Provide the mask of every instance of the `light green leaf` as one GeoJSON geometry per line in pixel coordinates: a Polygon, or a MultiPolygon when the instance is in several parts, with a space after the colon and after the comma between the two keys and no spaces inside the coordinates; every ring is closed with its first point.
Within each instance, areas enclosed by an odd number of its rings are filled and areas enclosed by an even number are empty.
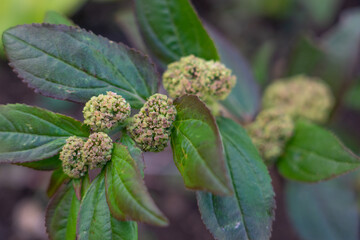
{"type": "Polygon", "coordinates": [[[0,163],[21,163],[42,160],[56,155],[65,143],[67,138],[71,136],[87,137],[90,131],[78,121],[69,117],[51,112],[40,108],[19,104],[11,104],[7,105],[0,105],[0,163]]]}
{"type": "Polygon", "coordinates": [[[105,180],[106,186],[106,197],[111,212],[113,216],[120,220],[134,220],[160,226],[165,226],[169,223],[166,218],[156,206],[147,190],[140,173],[135,162],[132,158],[126,146],[119,144],[114,144],[114,147],[111,162],[106,165],[106,176],[105,180]]]}
{"type": "Polygon", "coordinates": [[[121,95],[130,103],[133,108],[140,108],[149,96],[157,91],[158,76],[154,66],[146,56],[122,44],[118,44],[81,29],[62,25],[36,24],[18,26],[7,30],[3,36],[4,45],[10,64],[18,75],[22,79],[38,92],[44,95],[60,99],[64,99],[82,103],[86,102],[93,96],[112,91],[121,95]]]}
{"type": "Polygon", "coordinates": [[[46,228],[50,239],[55,240],[76,240],[76,226],[78,213],[80,206],[80,202],[77,198],[73,187],[71,181],[67,185],[54,195],[54,196],[50,201],[47,209],[45,221],[46,228]]]}
{"type": "Polygon", "coordinates": [[[196,13],[188,0],[175,1],[167,0],[135,0],[136,13],[140,29],[149,48],[163,63],[167,64],[179,60],[182,56],[187,56],[192,54],[198,57],[208,60],[218,60],[219,58],[214,44],[204,28],[196,13]]]}
{"type": "Polygon", "coordinates": [[[112,217],[106,200],[105,187],[105,175],[103,170],[91,184],[85,195],[81,204],[79,215],[78,228],[79,240],[96,240],[100,239],[105,240],[138,240],[137,226],[137,222],[123,221],[119,221],[112,217]]]}
{"type": "Polygon", "coordinates": [[[230,173],[232,184],[235,192],[234,196],[225,197],[212,195],[211,193],[197,192],[198,205],[204,222],[206,226],[216,239],[229,240],[248,240],[269,239],[271,235],[272,223],[274,219],[274,213],[275,205],[274,194],[269,173],[258,152],[247,135],[244,129],[233,121],[225,118],[218,118],[218,123],[224,146],[228,168],[230,173]]]}
{"type": "Polygon", "coordinates": [[[137,147],[135,142],[129,135],[124,132],[123,133],[122,137],[121,135],[120,143],[126,146],[131,156],[135,161],[138,169],[139,169],[140,172],[142,177],[144,178],[144,174],[145,166],[144,160],[143,153],[140,148],[137,147]]]}
{"type": "Polygon", "coordinates": [[[283,155],[279,160],[278,165],[279,172],[285,177],[292,180],[310,182],[314,182],[329,179],[358,168],[360,165],[360,159],[342,144],[333,134],[318,126],[309,122],[300,120],[296,122],[294,135],[288,142],[283,155]]]}
{"type": "Polygon", "coordinates": [[[173,123],[173,127],[171,135],[171,143],[173,154],[173,158],[178,169],[183,177],[186,187],[191,189],[208,191],[215,194],[228,195],[232,194],[232,190],[226,170],[222,144],[220,135],[214,118],[204,103],[199,100],[199,98],[193,95],[186,95],[175,100],[174,104],[177,110],[177,115],[176,119],[173,123]]]}
{"type": "Polygon", "coordinates": [[[360,238],[358,230],[359,221],[357,205],[355,195],[348,184],[343,184],[337,179],[316,184],[304,184],[292,182],[288,182],[286,189],[286,199],[287,211],[294,228],[303,240],[325,239],[328,240],[357,240],[360,238]]]}

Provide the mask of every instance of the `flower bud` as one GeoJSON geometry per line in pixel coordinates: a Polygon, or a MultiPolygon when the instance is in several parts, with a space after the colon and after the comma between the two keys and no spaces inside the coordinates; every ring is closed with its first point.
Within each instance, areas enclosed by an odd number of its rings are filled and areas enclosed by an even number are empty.
{"type": "Polygon", "coordinates": [[[108,91],[106,95],[102,94],[92,97],[86,104],[83,110],[84,119],[84,123],[91,127],[92,131],[100,131],[110,129],[118,124],[123,122],[129,117],[131,110],[130,106],[123,97],[113,92],[108,91]]]}
{"type": "Polygon", "coordinates": [[[99,133],[94,133],[90,135],[88,139],[85,143],[82,151],[82,155],[84,162],[85,160],[90,168],[91,169],[100,168],[104,166],[111,158],[113,146],[112,139],[106,134],[102,132],[97,132],[99,133]]]}
{"type": "Polygon", "coordinates": [[[334,104],[334,98],[328,86],[320,80],[316,78],[312,78],[304,76],[296,76],[287,80],[279,80],[269,86],[264,93],[263,104],[264,109],[275,108],[280,108],[292,115],[295,119],[300,118],[304,118],[315,122],[322,123],[326,121],[329,117],[329,114],[334,104]]]}
{"type": "Polygon", "coordinates": [[[278,109],[271,109],[260,112],[255,121],[251,124],[247,126],[248,133],[252,140],[254,145],[256,146],[264,160],[272,162],[281,155],[284,149],[286,143],[292,135],[294,130],[294,125],[292,119],[289,115],[278,109]]]}
{"type": "Polygon", "coordinates": [[[84,143],[82,139],[78,137],[74,136],[68,138],[60,153],[60,159],[62,162],[63,172],[72,178],[79,178],[83,176],[84,176],[87,171],[87,167],[86,162],[82,157],[82,150],[84,143]]]}
{"type": "Polygon", "coordinates": [[[155,94],[151,96],[141,109],[138,114],[135,115],[131,123],[128,127],[128,130],[135,142],[145,151],[158,152],[163,150],[167,145],[171,131],[172,123],[175,119],[176,115],[176,109],[173,104],[172,100],[165,95],[161,94],[155,94]]]}
{"type": "Polygon", "coordinates": [[[223,100],[229,95],[236,82],[236,77],[232,74],[231,70],[225,67],[222,63],[215,61],[208,61],[191,55],[181,58],[179,61],[169,64],[167,69],[163,75],[163,83],[164,87],[168,92],[170,96],[174,98],[189,94],[197,95],[201,99],[205,101],[210,100],[223,100]]]}

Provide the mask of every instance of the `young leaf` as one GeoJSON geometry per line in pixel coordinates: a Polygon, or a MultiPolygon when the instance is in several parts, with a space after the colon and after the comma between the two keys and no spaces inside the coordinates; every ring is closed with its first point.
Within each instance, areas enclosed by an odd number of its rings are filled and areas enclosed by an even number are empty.
{"type": "Polygon", "coordinates": [[[40,108],[19,104],[11,104],[7,105],[0,105],[0,163],[21,163],[42,160],[56,155],[65,143],[67,138],[71,136],[87,137],[90,131],[78,121],[69,117],[51,112],[40,108]]]}
{"type": "Polygon", "coordinates": [[[126,146],[131,156],[135,161],[140,172],[142,177],[144,178],[144,173],[145,165],[144,160],[143,153],[140,148],[137,147],[135,142],[134,141],[129,135],[124,132],[120,140],[120,143],[126,146]]]}
{"type": "Polygon", "coordinates": [[[255,240],[260,239],[269,239],[271,235],[272,223],[274,219],[274,210],[275,206],[274,193],[271,183],[271,179],[266,167],[253,144],[242,127],[229,119],[223,118],[218,118],[218,123],[224,146],[228,168],[230,173],[232,184],[235,192],[234,196],[216,196],[209,193],[201,192],[197,192],[198,205],[204,222],[207,227],[216,239],[232,240],[237,239],[255,240]]]}
{"type": "Polygon", "coordinates": [[[37,170],[42,170],[44,171],[53,170],[57,169],[61,167],[61,160],[59,159],[59,155],[55,155],[55,156],[42,160],[37,161],[20,163],[16,163],[16,165],[22,166],[30,168],[37,170]]]}
{"type": "Polygon", "coordinates": [[[136,164],[126,147],[120,144],[114,144],[114,148],[111,162],[106,165],[105,172],[106,176],[105,180],[106,186],[106,197],[111,212],[113,216],[120,220],[133,220],[140,221],[159,226],[165,226],[169,223],[166,218],[156,206],[146,188],[136,164]]]}
{"type": "Polygon", "coordinates": [[[136,222],[119,221],[112,217],[106,200],[105,187],[105,175],[103,170],[91,184],[85,195],[81,204],[79,215],[78,228],[79,240],[96,240],[100,239],[105,240],[138,240],[137,226],[136,222]]]}
{"type": "Polygon", "coordinates": [[[306,121],[297,121],[296,123],[294,136],[292,138],[288,143],[286,147],[285,152],[278,162],[278,168],[281,174],[288,179],[307,182],[314,182],[329,179],[360,167],[360,159],[342,144],[333,134],[322,128],[316,125],[306,121]]]}
{"type": "Polygon", "coordinates": [[[6,31],[3,35],[3,40],[6,52],[11,65],[21,78],[38,92],[44,95],[82,103],[86,102],[93,96],[110,91],[120,94],[135,108],[140,108],[149,96],[156,92],[158,81],[158,76],[154,67],[148,58],[136,51],[122,44],[118,44],[79,28],[60,25],[34,24],[17,26],[6,31]]]}
{"type": "Polygon", "coordinates": [[[177,118],[173,123],[173,127],[171,135],[171,144],[173,152],[173,158],[178,169],[183,177],[186,187],[192,189],[208,191],[215,194],[228,195],[232,194],[232,189],[226,171],[222,144],[220,135],[214,118],[204,103],[199,100],[199,98],[193,95],[186,95],[173,101],[177,111],[177,118]]]}
{"type": "Polygon", "coordinates": [[[136,0],[135,3],[137,17],[140,28],[144,38],[150,49],[163,63],[167,64],[179,60],[179,58],[193,54],[195,56],[209,60],[218,60],[219,58],[214,44],[204,28],[196,13],[188,0],[177,1],[161,0],[136,0]]]}
{"type": "Polygon", "coordinates": [[[256,82],[251,68],[249,64],[239,52],[237,48],[225,39],[218,33],[210,28],[209,27],[209,32],[213,38],[215,42],[221,58],[222,63],[232,70],[233,74],[237,76],[237,81],[235,86],[232,90],[229,96],[223,101],[222,100],[222,105],[235,116],[241,119],[246,122],[252,119],[258,110],[260,101],[260,92],[258,86],[256,82]]]}
{"type": "Polygon", "coordinates": [[[295,229],[303,240],[312,240],[316,239],[337,240],[341,239],[352,240],[356,240],[360,239],[358,230],[359,222],[358,212],[356,200],[354,192],[350,189],[349,185],[341,184],[338,178],[330,181],[314,184],[305,184],[290,182],[287,184],[286,191],[287,212],[295,229]]]}
{"type": "Polygon", "coordinates": [[[62,168],[61,168],[54,170],[51,176],[49,184],[46,192],[48,197],[51,198],[57,191],[68,178],[69,180],[69,177],[65,174],[63,172],[62,168]]]}
{"type": "Polygon", "coordinates": [[[44,18],[44,23],[57,24],[61,24],[69,26],[76,26],[72,21],[63,15],[57,12],[53,11],[47,11],[44,18]]]}
{"type": "Polygon", "coordinates": [[[54,196],[50,201],[47,209],[45,223],[48,235],[50,239],[55,240],[76,240],[76,227],[78,212],[80,208],[80,202],[76,197],[74,189],[71,182],[70,182],[65,186],[58,192],[54,196]]]}

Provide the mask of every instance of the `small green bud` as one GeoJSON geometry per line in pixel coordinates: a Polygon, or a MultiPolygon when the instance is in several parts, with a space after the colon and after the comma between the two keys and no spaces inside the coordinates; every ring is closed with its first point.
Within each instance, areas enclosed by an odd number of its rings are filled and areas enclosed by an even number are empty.
{"type": "Polygon", "coordinates": [[[74,136],[68,138],[60,153],[60,159],[62,162],[63,172],[72,178],[79,178],[83,176],[84,176],[88,169],[87,168],[86,162],[82,157],[82,151],[81,151],[84,145],[84,142],[81,138],[74,136]]]}
{"type": "Polygon", "coordinates": [[[286,80],[279,80],[270,85],[266,90],[263,97],[263,109],[276,108],[280,108],[291,115],[295,118],[304,118],[316,122],[323,123],[329,118],[329,114],[334,104],[334,99],[330,89],[326,84],[319,79],[302,76],[296,76],[286,80]]]}
{"type": "Polygon", "coordinates": [[[128,127],[128,130],[135,142],[145,151],[158,152],[163,150],[167,145],[171,131],[173,121],[175,120],[176,114],[176,109],[174,105],[172,100],[165,95],[161,94],[153,94],[148,100],[141,109],[138,114],[135,115],[131,123],[128,127]]]}
{"type": "Polygon", "coordinates": [[[84,119],[84,123],[91,127],[92,131],[100,131],[110,129],[118,124],[123,122],[129,117],[131,110],[130,106],[123,97],[113,92],[108,91],[106,95],[102,94],[92,97],[86,104],[83,110],[84,119]]]}
{"type": "Polygon", "coordinates": [[[99,133],[94,133],[90,135],[88,139],[85,143],[82,152],[82,157],[84,161],[86,161],[90,169],[100,168],[104,166],[111,158],[113,146],[112,139],[106,134],[102,132],[97,132],[99,133]]]}
{"type": "Polygon", "coordinates": [[[236,82],[236,77],[232,74],[231,70],[227,68],[221,63],[217,61],[208,61],[191,55],[186,57],[182,57],[179,61],[169,64],[167,69],[163,75],[163,83],[164,87],[168,92],[170,96],[174,98],[189,94],[197,95],[201,99],[205,101],[212,100],[223,100],[229,95],[236,82]]]}
{"type": "Polygon", "coordinates": [[[254,144],[258,149],[261,155],[265,161],[271,162],[275,160],[281,155],[284,149],[286,143],[292,135],[294,130],[294,126],[292,118],[289,115],[278,109],[271,109],[260,112],[255,121],[251,124],[247,126],[248,133],[252,140],[254,144]]]}

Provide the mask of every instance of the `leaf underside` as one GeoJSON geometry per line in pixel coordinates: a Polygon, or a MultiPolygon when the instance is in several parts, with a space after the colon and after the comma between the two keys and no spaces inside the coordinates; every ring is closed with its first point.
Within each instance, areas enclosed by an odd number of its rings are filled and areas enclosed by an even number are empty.
{"type": "Polygon", "coordinates": [[[278,163],[279,172],[286,178],[293,180],[308,182],[315,182],[332,178],[353,170],[360,166],[360,159],[342,144],[333,134],[322,128],[316,125],[306,121],[298,121],[295,127],[295,131],[294,135],[287,145],[284,153],[278,163]]]}
{"type": "Polygon", "coordinates": [[[216,239],[229,240],[240,240],[244,239],[248,240],[269,239],[271,235],[272,223],[274,219],[274,211],[275,207],[274,192],[271,183],[271,179],[266,167],[245,131],[237,124],[230,119],[222,118],[218,118],[218,123],[224,146],[227,162],[232,184],[235,192],[234,196],[217,196],[210,193],[201,192],[197,192],[197,199],[203,222],[216,239]]]}
{"type": "Polygon", "coordinates": [[[40,24],[22,25],[11,28],[2,34],[5,50],[11,65],[16,73],[31,87],[36,91],[46,96],[83,103],[87,102],[91,97],[111,91],[121,95],[130,103],[133,108],[141,108],[146,99],[156,92],[158,83],[158,76],[154,66],[146,56],[122,44],[118,44],[79,28],[62,25],[40,24]]]}
{"type": "Polygon", "coordinates": [[[221,138],[214,118],[204,103],[200,101],[198,97],[191,95],[186,95],[174,101],[177,111],[177,115],[176,119],[173,123],[173,127],[171,135],[171,144],[173,152],[173,158],[177,167],[182,175],[187,188],[212,192],[216,194],[228,195],[232,193],[232,189],[226,171],[221,138]]]}

